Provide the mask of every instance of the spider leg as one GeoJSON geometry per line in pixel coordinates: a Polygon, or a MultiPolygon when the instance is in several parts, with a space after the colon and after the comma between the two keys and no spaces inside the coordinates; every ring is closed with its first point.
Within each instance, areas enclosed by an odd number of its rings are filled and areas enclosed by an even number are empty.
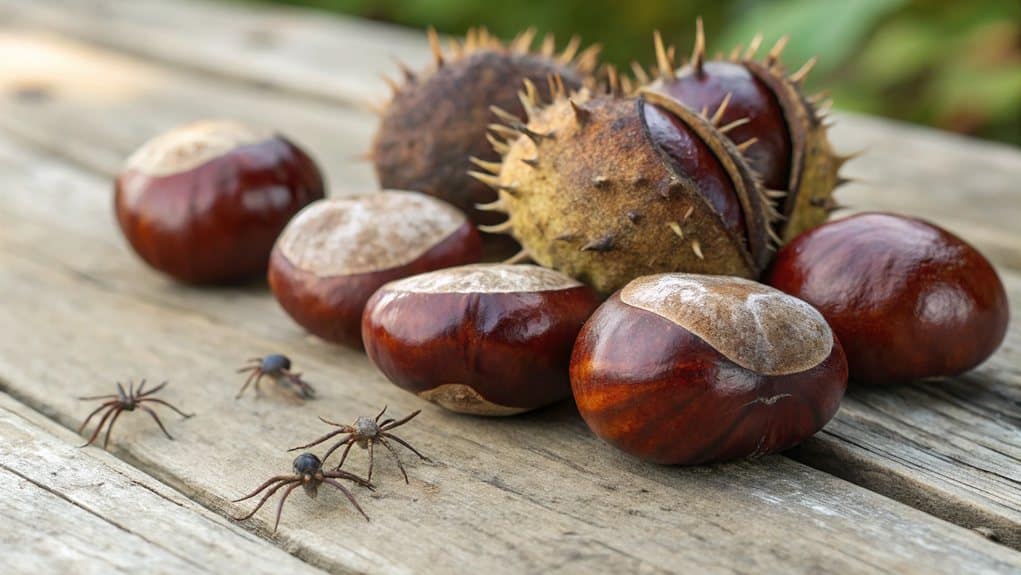
{"type": "Polygon", "coordinates": [[[173,440],[173,437],[169,434],[156,413],[156,412],[146,406],[142,405],[138,405],[139,408],[149,413],[156,422],[168,439],[173,440]]]}
{"type": "MultiPolygon", "coordinates": [[[[243,385],[235,396],[235,400],[241,398],[244,392],[249,386],[258,373],[257,368],[252,368],[250,373],[247,377],[243,385]]],[[[246,370],[239,370],[238,374],[241,373],[246,370]]]]}
{"type": "Polygon", "coordinates": [[[421,413],[420,409],[413,412],[407,416],[401,419],[391,423],[387,424],[383,430],[387,430],[395,428],[400,426],[408,422],[421,413]]]}
{"type": "Polygon", "coordinates": [[[120,397],[122,401],[127,401],[128,397],[123,386],[120,382],[116,382],[116,386],[118,390],[119,397],[120,397]]]}
{"type": "MultiPolygon", "coordinates": [[[[330,432],[323,436],[307,444],[288,449],[289,452],[307,448],[317,445],[337,435],[347,433],[349,433],[342,429],[340,429],[330,432]]],[[[323,459],[325,462],[325,457],[323,459]]]]}
{"type": "Polygon", "coordinates": [[[410,484],[409,479],[407,473],[399,456],[397,452],[385,437],[380,437],[379,440],[386,449],[388,449],[393,456],[407,484],[410,484]]]}
{"type": "MultiPolygon", "coordinates": [[[[158,392],[166,386],[170,382],[164,381],[155,387],[144,393],[141,393],[141,387],[139,388],[138,393],[138,397],[143,397],[151,395],[158,392]]],[[[144,386],[144,379],[143,384],[144,386]]]]}
{"type": "Polygon", "coordinates": [[[117,399],[119,396],[116,394],[105,394],[107,395],[90,396],[86,396],[78,397],[77,400],[88,401],[104,399],[117,399]]]}
{"type": "Polygon", "coordinates": [[[367,481],[371,482],[372,475],[374,464],[374,446],[375,442],[373,439],[369,439],[368,442],[369,467],[368,470],[367,481]]]}
{"type": "Polygon", "coordinates": [[[384,404],[384,406],[377,416],[375,417],[375,421],[378,423],[386,411],[388,406],[384,404]]]}
{"type": "Polygon", "coordinates": [[[279,524],[284,504],[288,497],[295,489],[301,485],[300,483],[295,483],[286,489],[277,505],[277,512],[273,530],[274,534],[279,524]]]}
{"type": "Polygon", "coordinates": [[[284,371],[284,376],[289,383],[298,389],[297,393],[301,398],[306,399],[313,398],[315,395],[315,389],[309,384],[302,379],[300,373],[293,374],[288,371],[284,371]]]}
{"type": "Polygon", "coordinates": [[[104,440],[103,447],[105,449],[107,448],[112,429],[119,415],[123,413],[123,408],[117,408],[113,416],[108,425],[104,440]]]}
{"type": "MultiPolygon", "coordinates": [[[[341,458],[340,462],[334,470],[340,470],[344,463],[351,449],[355,443],[353,437],[351,437],[345,440],[346,446],[341,458]]],[[[336,449],[343,443],[336,443],[330,450],[327,454],[327,457],[336,449]]],[[[324,457],[322,461],[326,461],[326,457],[324,457]]]]}
{"type": "Polygon", "coordinates": [[[254,381],[254,388],[257,399],[262,396],[260,385],[261,379],[267,374],[260,369],[255,372],[257,376],[254,381]]]}
{"type": "Polygon", "coordinates": [[[253,497],[268,487],[275,482],[296,480],[294,475],[281,475],[270,478],[257,488],[247,495],[238,499],[232,500],[235,503],[243,501],[253,497]]]}
{"type": "Polygon", "coordinates": [[[138,400],[138,403],[145,402],[145,401],[157,403],[165,406],[171,409],[180,415],[185,418],[189,418],[194,416],[196,414],[188,414],[183,412],[168,402],[164,400],[156,398],[144,398],[138,400]]]}
{"type": "Polygon", "coordinates": [[[339,482],[329,478],[323,479],[323,482],[336,488],[342,492],[368,522],[370,519],[358,503],[351,492],[339,482]]]}
{"type": "Polygon", "coordinates": [[[112,400],[103,403],[93,411],[91,412],[78,429],[77,432],[80,433],[87,425],[92,418],[98,413],[102,410],[110,406],[118,404],[118,401],[112,400]]]}
{"type": "Polygon", "coordinates": [[[252,511],[246,515],[241,517],[234,517],[238,521],[243,521],[248,519],[255,515],[268,500],[280,489],[284,486],[292,483],[295,485],[300,485],[300,479],[297,479],[292,476],[286,480],[279,483],[271,488],[266,492],[252,511]]]}
{"type": "Polygon", "coordinates": [[[344,428],[345,431],[350,432],[354,431],[353,427],[347,424],[343,424],[331,421],[319,415],[318,419],[324,423],[333,426],[337,427],[344,428]]]}
{"type": "Polygon", "coordinates": [[[79,447],[85,447],[91,444],[98,436],[102,428],[107,420],[115,410],[118,410],[120,404],[116,403],[108,409],[101,419],[99,423],[92,434],[87,442],[79,447]]]}
{"type": "Polygon", "coordinates": [[[397,436],[389,433],[381,433],[381,436],[395,441],[409,449],[423,460],[428,461],[432,461],[427,457],[422,454],[410,444],[397,436]]]}
{"type": "Polygon", "coordinates": [[[142,379],[139,384],[138,388],[134,393],[136,397],[140,397],[144,396],[143,391],[144,388],[146,384],[146,379],[142,379]]]}
{"type": "Polygon", "coordinates": [[[243,373],[245,372],[257,370],[259,366],[257,365],[248,365],[237,369],[235,373],[243,373]]]}
{"type": "Polygon", "coordinates": [[[375,486],[365,479],[347,471],[339,470],[324,472],[324,477],[339,479],[345,479],[353,482],[372,491],[375,491],[375,486]]]}

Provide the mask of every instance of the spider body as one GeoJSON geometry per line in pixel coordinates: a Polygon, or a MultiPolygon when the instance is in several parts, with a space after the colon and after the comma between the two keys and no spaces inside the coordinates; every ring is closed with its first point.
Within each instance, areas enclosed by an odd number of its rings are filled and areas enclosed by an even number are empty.
{"type": "Polygon", "coordinates": [[[352,447],[356,444],[369,452],[368,480],[371,481],[374,462],[374,446],[378,443],[388,450],[396,462],[406,482],[409,482],[408,476],[401,460],[392,442],[402,445],[424,460],[429,461],[426,457],[404,440],[391,433],[393,429],[407,423],[422,411],[418,410],[399,420],[391,418],[380,421],[388,408],[384,407],[374,419],[363,416],[357,417],[353,425],[340,424],[321,417],[319,419],[327,424],[339,428],[307,444],[293,448],[289,451],[294,451],[317,445],[339,435],[343,436],[324,454],[323,461],[327,460],[338,448],[344,447],[340,462],[335,469],[339,470],[343,465],[352,447]]]}
{"type": "Polygon", "coordinates": [[[84,430],[93,417],[100,413],[105,411],[89,440],[82,447],[92,444],[106,425],[106,433],[104,438],[103,447],[107,447],[113,426],[123,411],[131,412],[137,409],[143,410],[151,416],[168,439],[173,439],[154,410],[143,404],[148,402],[163,405],[171,409],[185,418],[193,417],[193,414],[186,414],[168,402],[151,396],[165,387],[168,382],[164,382],[148,391],[143,391],[147,382],[143,379],[136,390],[133,383],[129,381],[129,387],[127,391],[120,382],[116,383],[117,393],[97,396],[80,397],[79,400],[105,400],[102,404],[90,413],[78,429],[79,434],[84,430]]]}
{"type": "Polygon", "coordinates": [[[284,387],[299,399],[309,399],[315,396],[314,388],[301,378],[301,373],[295,373],[291,371],[291,362],[289,358],[280,354],[271,354],[260,358],[250,358],[245,366],[238,369],[238,373],[249,373],[242,387],[236,396],[236,399],[241,397],[246,389],[254,383],[256,394],[261,395],[259,384],[263,377],[269,377],[284,387]]]}
{"type": "Polygon", "coordinates": [[[337,480],[341,479],[350,481],[374,491],[370,482],[355,475],[341,470],[327,471],[322,470],[323,462],[312,453],[303,453],[295,458],[292,465],[293,473],[289,475],[282,475],[271,478],[247,495],[233,502],[239,502],[249,499],[265,491],[255,508],[245,516],[236,518],[240,522],[252,517],[280,488],[285,490],[278,504],[273,531],[275,532],[279,523],[284,504],[292,491],[301,486],[309,498],[317,498],[319,485],[326,484],[340,490],[368,522],[369,518],[348,489],[337,480]]]}

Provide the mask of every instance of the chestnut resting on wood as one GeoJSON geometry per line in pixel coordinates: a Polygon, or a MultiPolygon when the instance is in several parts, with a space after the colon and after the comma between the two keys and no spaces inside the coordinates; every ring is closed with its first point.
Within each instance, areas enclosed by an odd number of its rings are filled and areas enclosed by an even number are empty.
{"type": "Polygon", "coordinates": [[[626,452],[652,462],[690,465],[759,456],[788,449],[820,430],[836,412],[847,385],[847,365],[840,345],[820,313],[809,305],[770,287],[739,278],[682,274],[663,274],[637,278],[613,295],[588,320],[577,338],[571,361],[571,382],[578,411],[596,435],[626,452]]]}
{"type": "Polygon", "coordinates": [[[479,264],[436,271],[392,282],[379,289],[366,306],[363,321],[363,337],[368,356],[395,385],[453,411],[481,415],[508,415],[523,412],[566,398],[570,394],[568,362],[577,331],[599,303],[592,289],[554,270],[528,265],[479,264]]]}
{"type": "Polygon", "coordinates": [[[148,264],[180,281],[199,284],[223,284],[250,279],[264,275],[272,245],[290,218],[304,206],[324,196],[324,184],[317,166],[302,150],[278,134],[231,121],[211,120],[184,125],[149,141],[130,157],[115,184],[115,210],[120,227],[133,248],[148,264]]]}
{"type": "Polygon", "coordinates": [[[479,234],[463,213],[445,202],[417,192],[384,191],[362,196],[327,200],[315,203],[298,214],[281,235],[271,255],[268,282],[278,302],[299,325],[326,341],[361,348],[361,316],[367,300],[383,284],[396,279],[445,267],[474,262],[481,258],[482,246],[479,234]]]}
{"type": "Polygon", "coordinates": [[[882,213],[865,213],[834,221],[805,232],[779,252],[766,282],[814,305],[825,316],[845,348],[852,381],[873,384],[897,384],[921,378],[956,375],[973,368],[990,356],[1005,338],[1009,312],[1005,290],[994,268],[977,250],[954,235],[922,220],[882,213]]]}

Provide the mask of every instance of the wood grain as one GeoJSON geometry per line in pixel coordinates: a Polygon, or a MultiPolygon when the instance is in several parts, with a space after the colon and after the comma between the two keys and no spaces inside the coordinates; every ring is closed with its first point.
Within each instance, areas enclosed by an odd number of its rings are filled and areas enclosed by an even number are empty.
{"type": "MultiPolygon", "coordinates": [[[[129,3],[104,0],[51,0],[47,2],[0,0],[0,22],[57,31],[86,41],[202,73],[261,86],[270,86],[302,96],[356,106],[385,101],[387,95],[380,74],[397,75],[396,57],[420,68],[429,60],[427,44],[420,33],[327,15],[248,5],[242,10],[220,3],[197,0],[135,0],[129,3]]],[[[855,210],[887,210],[929,218],[977,244],[997,263],[1021,270],[1021,187],[1016,185],[1016,174],[1021,173],[1021,158],[1016,149],[886,120],[841,114],[831,135],[838,150],[848,152],[865,150],[867,154],[847,166],[845,175],[858,181],[839,190],[837,200],[855,210]]],[[[636,48],[636,56],[651,53],[651,37],[649,46],[636,48]]],[[[86,148],[96,140],[87,140],[78,148],[86,148]]],[[[283,127],[288,119],[285,115],[277,120],[283,127]]],[[[17,114],[30,113],[19,107],[17,114]]]]}
{"type": "MultiPolygon", "coordinates": [[[[1021,569],[1021,556],[980,536],[782,457],[705,468],[681,469],[646,465],[618,453],[592,437],[569,404],[502,421],[458,416],[430,406],[402,435],[436,460],[431,465],[407,459],[412,482],[405,487],[391,462],[379,461],[379,492],[356,491],[373,522],[365,524],[338,495],[325,493],[315,502],[299,494],[288,504],[276,541],[301,558],[328,570],[386,572],[463,570],[469,564],[490,572],[678,572],[817,572],[821,571],[994,572],[1021,569]]],[[[2,203],[0,238],[0,325],[0,368],[4,390],[70,428],[89,410],[73,396],[106,391],[115,379],[170,377],[165,398],[199,414],[190,420],[167,419],[177,440],[170,443],[145,418],[122,418],[113,439],[112,452],[205,505],[226,514],[249,508],[227,502],[271,475],[287,471],[292,456],[283,449],[321,434],[320,414],[343,420],[376,411],[385,402],[397,415],[422,406],[422,402],[390,385],[361,355],[312,342],[289,326],[266,295],[233,290],[202,291],[173,287],[133,261],[118,244],[104,206],[110,197],[101,180],[79,173],[76,185],[67,176],[78,170],[6,143],[0,147],[0,185],[18,189],[18,201],[2,203]],[[271,393],[263,400],[232,400],[240,381],[232,369],[246,357],[276,351],[286,353],[320,390],[321,399],[298,407],[271,393]],[[52,217],[36,220],[47,203],[52,217]]],[[[249,526],[267,537],[272,512],[266,509],[249,526]]],[[[363,469],[364,453],[355,453],[351,469],[363,469]]]]}
{"type": "Polygon", "coordinates": [[[99,450],[74,447],[80,438],[6,395],[0,394],[0,517],[0,560],[5,574],[72,573],[221,573],[310,574],[322,572],[269,545],[141,472],[99,450]]]}
{"type": "MultiPolygon", "coordinates": [[[[1018,362],[1015,330],[1003,351],[972,376],[936,387],[923,384],[917,394],[913,386],[895,391],[852,393],[834,424],[795,456],[803,461],[964,526],[991,529],[1003,543],[1021,548],[1021,487],[1016,480],[1021,458],[1015,448],[1019,379],[1009,366],[1018,362]],[[947,433],[964,436],[955,443],[943,440],[947,433]]],[[[303,123],[287,112],[293,104],[278,95],[240,94],[245,91],[230,85],[223,87],[179,73],[168,72],[116,55],[59,41],[60,69],[122,70],[122,83],[132,84],[131,78],[161,78],[161,90],[142,91],[128,103],[94,105],[81,101],[102,82],[90,76],[50,78],[69,84],[59,102],[10,102],[19,133],[30,132],[38,143],[95,168],[82,151],[110,158],[127,155],[140,137],[127,139],[108,127],[115,117],[133,118],[144,110],[160,110],[160,130],[191,115],[213,115],[230,109],[234,98],[248,98],[258,119],[278,118],[309,138],[352,150],[356,143],[326,130],[344,130],[321,104],[317,116],[303,123]],[[63,122],[70,129],[60,132],[61,118],[78,117],[79,108],[90,121],[63,122]],[[169,95],[179,95],[180,101],[169,102],[169,95]],[[80,145],[68,146],[77,137],[80,145]]],[[[44,241],[51,225],[64,225],[95,248],[76,252],[75,264],[79,272],[113,285],[139,298],[247,330],[272,339],[301,337],[301,333],[266,297],[264,289],[242,289],[195,302],[190,291],[147,274],[139,281],[134,259],[113,232],[104,179],[90,178],[55,161],[42,163],[9,156],[8,164],[32,169],[19,171],[19,181],[34,182],[32,194],[15,197],[12,217],[25,244],[62,253],[60,245],[44,241]],[[51,205],[68,206],[54,215],[51,205]],[[234,305],[219,305],[229,299],[234,305]]],[[[923,209],[942,201],[947,211],[975,220],[985,213],[1010,216],[1012,210],[985,209],[986,205],[1013,205],[1007,182],[1021,174],[1020,155],[953,137],[885,136],[884,124],[862,119],[862,128],[853,123],[840,129],[855,148],[870,140],[889,140],[890,150],[917,148],[919,166],[927,153],[951,155],[955,147],[984,149],[983,179],[964,190],[940,183],[949,177],[938,162],[913,173],[884,161],[885,154],[868,154],[853,165],[864,162],[866,169],[895,172],[892,179],[924,181],[934,199],[920,204],[923,209]]],[[[340,153],[321,153],[335,182],[367,181],[368,176],[340,153]]],[[[1009,237],[1012,232],[996,232],[998,225],[978,226],[954,216],[965,239],[1009,237]]],[[[1017,257],[1021,244],[987,242],[976,244],[1003,247],[1001,262],[1017,257]]],[[[52,40],[35,36],[13,35],[29,45],[51,46],[52,40]]],[[[100,171],[112,175],[120,160],[101,162],[100,171]]],[[[0,76],[0,83],[15,84],[11,76],[0,76]]],[[[151,113],[142,120],[151,122],[159,114],[151,113]]],[[[309,339],[309,345],[323,347],[319,342],[309,339]]],[[[846,191],[851,197],[861,186],[846,191]]]]}
{"type": "Polygon", "coordinates": [[[418,69],[431,61],[423,33],[356,19],[257,4],[233,5],[228,3],[190,0],[49,0],[42,2],[19,0],[0,0],[0,21],[8,25],[57,31],[61,34],[193,71],[284,91],[360,106],[386,96],[386,86],[379,75],[386,73],[397,76],[396,58],[418,69]]]}
{"type": "Polygon", "coordinates": [[[183,123],[205,118],[231,118],[279,130],[312,154],[326,175],[328,185],[334,193],[363,193],[376,189],[370,163],[360,159],[368,149],[374,123],[363,113],[319,102],[290,100],[278,93],[240,85],[217,82],[161,68],[100,49],[68,41],[52,35],[13,32],[0,26],[0,127],[61,154],[96,171],[111,174],[118,172],[126,158],[146,140],[183,123]]]}

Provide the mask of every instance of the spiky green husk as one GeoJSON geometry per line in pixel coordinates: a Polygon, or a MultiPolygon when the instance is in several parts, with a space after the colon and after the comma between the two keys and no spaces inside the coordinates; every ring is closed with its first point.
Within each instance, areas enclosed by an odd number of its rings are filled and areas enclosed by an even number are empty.
{"type": "Polygon", "coordinates": [[[649,138],[640,113],[646,98],[659,99],[657,95],[623,98],[606,95],[591,97],[586,90],[568,97],[560,86],[549,105],[540,105],[534,85],[527,84],[522,99],[529,118],[528,122],[495,127],[496,132],[507,138],[501,164],[478,164],[493,174],[475,172],[476,177],[499,190],[499,200],[482,208],[508,214],[506,222],[484,230],[512,234],[534,261],[580,279],[607,295],[637,276],[674,271],[756,278],[769,260],[768,213],[755,182],[735,146],[718,133],[709,121],[679,106],[671,110],[708,145],[732,179],[749,227],[748,241],[734,236],[689,178],[675,172],[672,164],[649,138]]]}

